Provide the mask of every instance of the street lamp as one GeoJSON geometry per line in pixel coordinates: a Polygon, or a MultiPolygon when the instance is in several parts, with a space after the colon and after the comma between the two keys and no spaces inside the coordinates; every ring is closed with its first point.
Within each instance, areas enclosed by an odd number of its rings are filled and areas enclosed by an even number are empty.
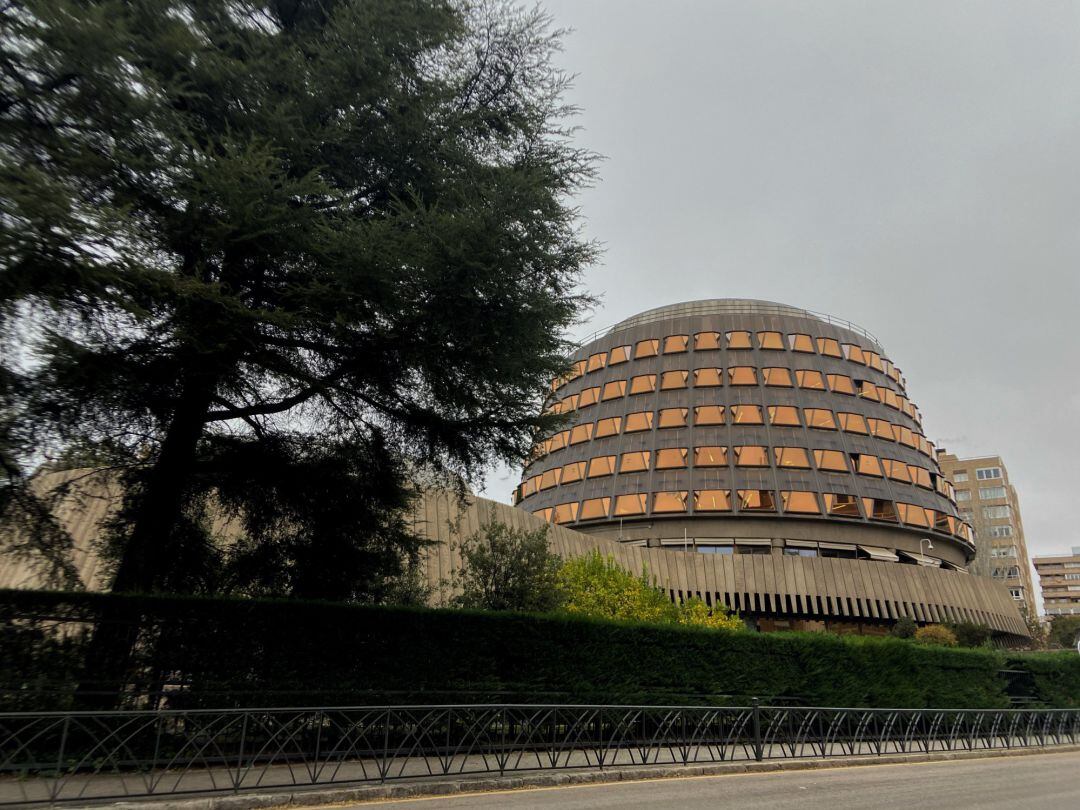
{"type": "Polygon", "coordinates": [[[926,544],[928,550],[932,550],[934,547],[931,540],[928,538],[920,538],[920,554],[924,553],[923,552],[923,544],[926,544]]]}

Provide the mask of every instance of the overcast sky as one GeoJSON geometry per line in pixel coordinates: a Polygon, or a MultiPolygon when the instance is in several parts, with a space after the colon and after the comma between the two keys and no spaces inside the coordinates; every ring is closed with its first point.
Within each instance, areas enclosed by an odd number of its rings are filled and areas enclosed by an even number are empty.
{"type": "MultiPolygon", "coordinates": [[[[660,2],[546,0],[558,26],[572,27],[560,64],[578,75],[570,100],[582,107],[580,144],[605,155],[599,184],[579,197],[589,236],[603,242],[605,255],[585,276],[585,286],[603,300],[579,336],[664,303],[719,297],[762,298],[829,313],[859,323],[879,338],[887,354],[902,368],[930,439],[961,456],[1000,453],[1019,492],[1029,552],[1036,556],[1080,545],[1080,12],[1080,2],[807,2],[660,2]]],[[[485,493],[506,501],[519,472],[493,471],[485,493]]]]}

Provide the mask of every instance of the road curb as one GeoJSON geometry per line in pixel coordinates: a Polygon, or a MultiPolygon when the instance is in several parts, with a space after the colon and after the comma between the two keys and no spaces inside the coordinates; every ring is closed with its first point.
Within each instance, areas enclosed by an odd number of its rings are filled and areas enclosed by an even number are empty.
{"type": "Polygon", "coordinates": [[[1033,748],[935,752],[928,754],[895,754],[718,763],[686,766],[675,765],[533,772],[517,775],[449,779],[436,778],[392,784],[345,787],[312,788],[291,792],[250,793],[181,799],[167,798],[79,805],[64,804],[73,810],[83,807],[99,810],[266,810],[285,807],[298,808],[509,790],[659,779],[825,769],[848,767],[918,763],[1080,752],[1080,744],[1033,748]]]}

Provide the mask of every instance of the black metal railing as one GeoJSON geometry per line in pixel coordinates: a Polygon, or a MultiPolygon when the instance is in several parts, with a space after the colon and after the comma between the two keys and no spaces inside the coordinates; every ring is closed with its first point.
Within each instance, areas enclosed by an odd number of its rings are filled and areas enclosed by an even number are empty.
{"type": "Polygon", "coordinates": [[[272,790],[438,776],[488,774],[550,769],[717,763],[726,761],[1036,747],[1080,743],[1080,710],[911,710],[761,706],[740,707],[555,705],[456,705],[0,714],[0,805],[25,805],[226,791],[272,790]]]}

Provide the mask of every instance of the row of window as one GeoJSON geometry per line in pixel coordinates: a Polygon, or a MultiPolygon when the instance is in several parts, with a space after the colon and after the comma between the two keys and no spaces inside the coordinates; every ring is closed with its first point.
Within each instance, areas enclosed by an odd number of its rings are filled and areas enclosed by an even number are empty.
{"type": "Polygon", "coordinates": [[[734,491],[727,489],[700,489],[702,490],[627,494],[568,502],[537,510],[532,513],[550,522],[561,524],[578,521],[657,514],[700,513],[778,513],[808,515],[821,515],[899,523],[917,528],[932,529],[971,540],[970,528],[951,516],[935,510],[907,503],[895,503],[889,500],[834,493],[819,494],[811,491],[780,491],[778,500],[776,491],[760,489],[738,489],[734,491]]]}
{"type": "MultiPolygon", "coordinates": [[[[996,486],[992,487],[978,487],[978,496],[980,500],[998,499],[1007,497],[1005,487],[1001,486],[996,486]]],[[[956,492],[956,500],[959,502],[970,501],[972,497],[972,491],[967,489],[958,489],[956,492]]]]}
{"type": "Polygon", "coordinates": [[[724,333],[708,331],[686,334],[669,335],[662,340],[658,338],[645,339],[633,344],[619,345],[607,351],[593,353],[587,358],[575,362],[566,376],[553,381],[551,387],[554,392],[563,385],[586,374],[629,361],[666,354],[678,354],[688,352],[692,344],[694,352],[720,349],[739,350],[756,349],[800,352],[842,359],[877,370],[904,388],[903,377],[898,368],[875,351],[865,349],[855,344],[843,343],[835,339],[822,337],[814,338],[807,334],[784,334],[777,331],[758,331],[732,330],[724,333]]]}
{"type": "MultiPolygon", "coordinates": [[[[976,468],[976,479],[980,481],[998,479],[1002,478],[1002,472],[1000,467],[989,467],[985,468],[976,468]]],[[[969,479],[969,473],[966,471],[957,471],[953,474],[954,483],[966,483],[969,479]]]]}
{"type": "Polygon", "coordinates": [[[804,369],[791,370],[785,367],[768,367],[760,369],[750,366],[731,366],[725,370],[717,367],[667,371],[640,375],[587,388],[549,404],[548,413],[568,413],[606,401],[655,392],[685,389],[691,386],[695,388],[709,388],[723,386],[756,386],[760,382],[767,387],[790,388],[797,387],[808,390],[828,391],[881,403],[901,412],[920,423],[917,409],[905,396],[898,394],[890,388],[840,374],[824,374],[820,371],[804,369]]]}
{"type": "Polygon", "coordinates": [[[736,467],[753,468],[769,467],[772,463],[783,469],[816,469],[823,472],[853,473],[892,480],[915,485],[947,495],[948,482],[944,477],[905,462],[862,453],[847,453],[838,450],[816,449],[809,452],[803,447],[776,447],[770,448],[758,445],[742,445],[729,448],[725,446],[696,446],[691,454],[689,447],[624,452],[620,455],[603,455],[553,468],[524,480],[517,490],[518,500],[553,487],[616,474],[633,473],[655,470],[685,469],[691,466],[701,469],[727,467],[731,461],[736,467]]]}
{"type": "Polygon", "coordinates": [[[766,406],[744,404],[731,406],[705,405],[694,407],[692,421],[689,407],[664,408],[657,411],[639,411],[620,416],[606,417],[557,432],[534,448],[532,456],[534,460],[561,449],[596,439],[657,429],[685,428],[691,426],[766,425],[781,427],[803,427],[870,436],[902,444],[934,458],[934,445],[923,436],[902,425],[850,412],[834,412],[828,409],[776,405],[766,406]]]}

